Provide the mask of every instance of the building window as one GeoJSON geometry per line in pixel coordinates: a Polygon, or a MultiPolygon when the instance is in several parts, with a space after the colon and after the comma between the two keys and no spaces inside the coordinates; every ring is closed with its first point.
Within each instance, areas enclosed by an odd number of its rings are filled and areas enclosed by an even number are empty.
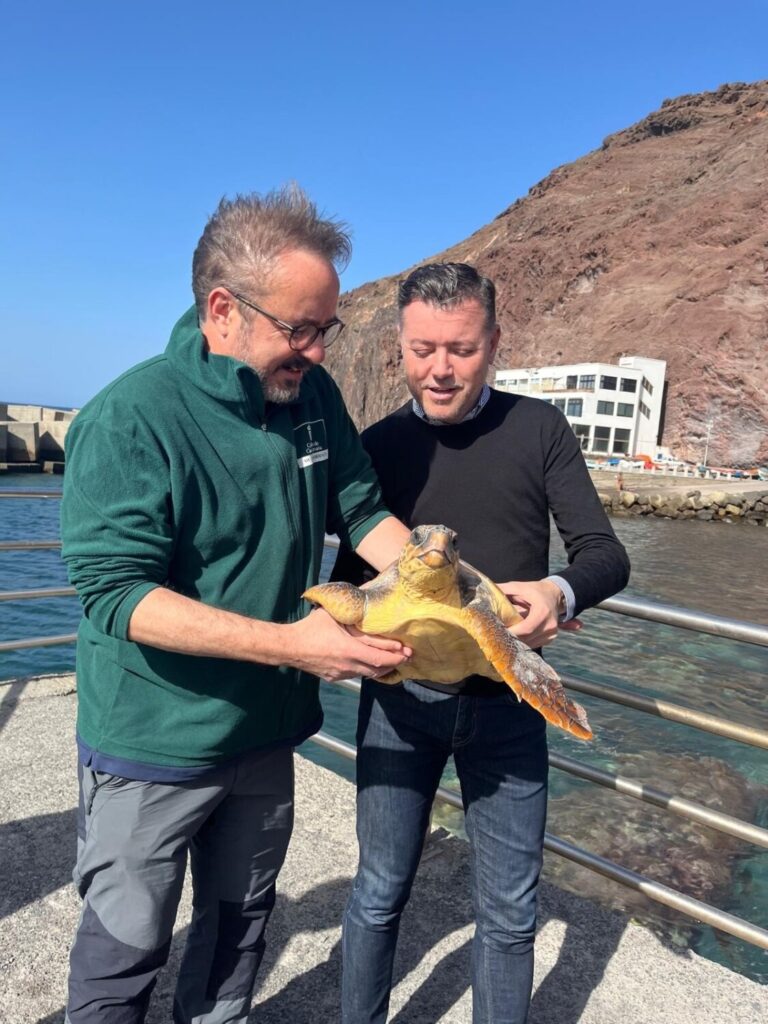
{"type": "Polygon", "coordinates": [[[593,375],[581,375],[579,378],[578,386],[580,390],[594,390],[596,377],[593,375]]]}
{"type": "Polygon", "coordinates": [[[646,379],[648,378],[643,377],[642,384],[643,389],[647,391],[649,395],[653,396],[653,385],[646,379]]]}
{"type": "Polygon", "coordinates": [[[574,417],[581,417],[583,413],[583,399],[567,399],[567,415],[574,417]]]}
{"type": "Polygon", "coordinates": [[[617,378],[614,376],[606,376],[602,375],[600,379],[600,388],[607,390],[616,390],[617,384],[617,378]]]}
{"type": "Polygon", "coordinates": [[[587,424],[573,424],[573,429],[576,436],[580,442],[580,446],[582,450],[589,450],[590,426],[587,424]]]}
{"type": "Polygon", "coordinates": [[[628,454],[629,450],[630,430],[626,429],[618,428],[614,431],[613,452],[617,454],[628,454]]]}
{"type": "Polygon", "coordinates": [[[609,448],[610,434],[611,432],[610,427],[604,427],[596,426],[594,429],[594,437],[592,445],[592,450],[596,452],[602,452],[607,453],[609,448]]]}
{"type": "Polygon", "coordinates": [[[614,413],[615,406],[614,402],[604,401],[597,401],[597,413],[603,415],[613,415],[614,413]]]}
{"type": "Polygon", "coordinates": [[[628,392],[635,393],[637,389],[637,383],[636,379],[621,378],[620,385],[620,390],[624,392],[628,392]]]}
{"type": "Polygon", "coordinates": [[[566,406],[566,399],[555,399],[554,402],[555,407],[562,412],[565,412],[566,406]]]}
{"type": "Polygon", "coordinates": [[[566,375],[566,389],[576,389],[577,385],[577,375],[566,375]]]}
{"type": "Polygon", "coordinates": [[[650,409],[641,401],[639,405],[640,412],[647,418],[650,418],[650,409]]]}
{"type": "Polygon", "coordinates": [[[617,415],[624,417],[634,417],[634,407],[632,404],[624,403],[617,403],[617,415]]]}

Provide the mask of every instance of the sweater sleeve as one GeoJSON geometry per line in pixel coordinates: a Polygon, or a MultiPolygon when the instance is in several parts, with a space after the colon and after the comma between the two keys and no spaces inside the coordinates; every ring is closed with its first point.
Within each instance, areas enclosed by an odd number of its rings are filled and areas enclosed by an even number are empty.
{"type": "Polygon", "coordinates": [[[333,431],[335,440],[331,451],[330,480],[326,526],[327,533],[338,534],[341,543],[354,550],[369,532],[390,514],[383,501],[380,486],[369,457],[363,447],[358,433],[348,413],[340,393],[331,379],[326,375],[332,394],[334,413],[333,431]]]}
{"type": "Polygon", "coordinates": [[[66,441],[66,467],[61,515],[62,554],[70,579],[82,602],[84,613],[98,631],[122,640],[127,639],[129,619],[136,605],[148,592],[167,581],[173,538],[168,466],[161,451],[137,437],[129,424],[123,431],[104,424],[98,416],[90,415],[72,424],[66,441]]]}
{"type": "Polygon", "coordinates": [[[572,587],[575,599],[574,616],[623,589],[629,580],[630,564],[626,551],[615,535],[588,472],[578,441],[564,416],[552,408],[551,415],[557,417],[550,430],[544,430],[544,478],[547,500],[557,528],[565,546],[569,565],[556,573],[572,587]]]}

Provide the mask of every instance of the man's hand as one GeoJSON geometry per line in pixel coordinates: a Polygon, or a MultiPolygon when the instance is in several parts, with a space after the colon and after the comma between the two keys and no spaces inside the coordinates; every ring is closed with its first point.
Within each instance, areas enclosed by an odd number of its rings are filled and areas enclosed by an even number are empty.
{"type": "Polygon", "coordinates": [[[403,664],[411,654],[411,650],[396,640],[362,634],[356,631],[356,636],[347,628],[340,625],[323,609],[317,608],[302,620],[287,627],[291,632],[291,646],[286,655],[285,663],[330,681],[335,681],[357,676],[376,677],[384,675],[403,664]]]}
{"type": "Polygon", "coordinates": [[[564,595],[559,586],[553,581],[544,579],[530,582],[509,582],[497,584],[523,617],[523,621],[509,628],[510,632],[530,647],[535,649],[553,641],[556,637],[559,629],[576,631],[582,628],[581,620],[573,619],[564,623],[559,623],[559,617],[564,610],[564,595]]]}

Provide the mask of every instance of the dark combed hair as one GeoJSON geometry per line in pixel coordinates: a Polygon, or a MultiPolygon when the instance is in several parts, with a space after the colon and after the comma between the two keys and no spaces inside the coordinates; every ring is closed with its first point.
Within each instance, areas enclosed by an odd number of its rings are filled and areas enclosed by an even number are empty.
{"type": "Polygon", "coordinates": [[[301,188],[291,184],[262,195],[257,193],[238,195],[232,199],[223,198],[207,223],[194,253],[192,272],[192,285],[199,317],[205,319],[208,296],[214,288],[223,286],[235,291],[258,295],[267,285],[270,271],[280,254],[290,250],[307,250],[319,254],[341,270],[346,266],[351,255],[351,240],[348,227],[342,222],[323,216],[301,188]]]}
{"type": "Polygon", "coordinates": [[[472,299],[478,301],[484,310],[487,329],[492,330],[496,324],[496,292],[494,283],[471,266],[463,263],[433,263],[418,268],[412,272],[400,283],[398,291],[398,309],[399,313],[414,300],[444,308],[451,308],[472,299]]]}

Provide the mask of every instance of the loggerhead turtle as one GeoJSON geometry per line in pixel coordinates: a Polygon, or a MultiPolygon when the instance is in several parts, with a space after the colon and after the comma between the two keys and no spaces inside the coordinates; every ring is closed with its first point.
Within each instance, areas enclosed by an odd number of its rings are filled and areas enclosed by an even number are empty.
{"type": "Polygon", "coordinates": [[[408,678],[451,684],[476,673],[507,684],[517,696],[539,710],[546,720],[582,739],[593,738],[584,709],[568,698],[556,673],[545,661],[504,628],[522,620],[520,615],[497,586],[481,573],[459,559],[455,532],[440,524],[414,528],[399,558],[374,579],[359,588],[342,582],[313,586],[302,596],[322,607],[340,624],[356,626],[361,632],[395,638],[411,647],[414,653],[403,666],[378,678],[380,682],[395,683],[408,678]]]}

